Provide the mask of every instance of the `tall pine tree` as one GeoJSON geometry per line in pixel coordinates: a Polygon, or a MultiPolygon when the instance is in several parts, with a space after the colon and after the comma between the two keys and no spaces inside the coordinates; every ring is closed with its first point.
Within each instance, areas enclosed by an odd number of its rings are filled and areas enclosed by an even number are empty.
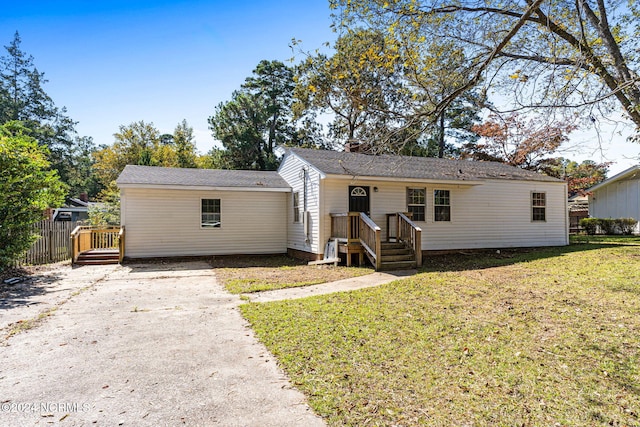
{"type": "Polygon", "coordinates": [[[78,176],[78,170],[83,170],[89,173],[89,169],[81,166],[88,161],[87,156],[93,149],[93,141],[85,138],[77,138],[74,121],[66,113],[66,109],[57,107],[52,99],[42,87],[47,81],[44,76],[35,66],[33,57],[22,50],[20,34],[16,32],[10,44],[5,47],[6,55],[0,57],[0,125],[13,121],[20,121],[39,145],[46,147],[49,153],[48,159],[53,169],[57,170],[61,180],[69,185],[71,194],[95,191],[89,176],[78,176]]]}

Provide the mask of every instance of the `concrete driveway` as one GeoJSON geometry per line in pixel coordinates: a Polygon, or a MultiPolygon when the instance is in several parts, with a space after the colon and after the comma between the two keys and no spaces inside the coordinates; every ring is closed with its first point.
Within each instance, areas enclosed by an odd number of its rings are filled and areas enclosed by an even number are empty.
{"type": "Polygon", "coordinates": [[[66,268],[49,280],[43,280],[45,290],[28,295],[5,297],[0,309],[0,333],[0,425],[88,425],[291,426],[321,426],[325,424],[308,407],[302,394],[292,387],[272,356],[256,339],[237,309],[241,299],[228,293],[216,282],[213,270],[205,262],[189,262],[99,267],[66,268]],[[11,329],[44,312],[51,314],[34,327],[6,339],[11,329]]]}

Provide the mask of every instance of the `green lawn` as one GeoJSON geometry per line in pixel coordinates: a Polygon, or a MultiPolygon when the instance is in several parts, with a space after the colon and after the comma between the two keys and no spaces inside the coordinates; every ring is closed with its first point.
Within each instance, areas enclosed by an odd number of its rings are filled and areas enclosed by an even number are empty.
{"type": "Polygon", "coordinates": [[[298,388],[306,394],[312,407],[332,425],[525,426],[640,426],[640,237],[575,244],[568,247],[484,254],[450,255],[430,258],[421,274],[376,288],[291,301],[243,304],[242,312],[298,388]]]}

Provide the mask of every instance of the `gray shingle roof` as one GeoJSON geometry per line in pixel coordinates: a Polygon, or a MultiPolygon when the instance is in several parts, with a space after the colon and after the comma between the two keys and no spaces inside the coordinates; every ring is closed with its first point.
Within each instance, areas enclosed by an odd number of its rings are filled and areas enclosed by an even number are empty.
{"type": "Polygon", "coordinates": [[[127,165],[116,181],[118,185],[138,184],[143,185],[203,186],[208,187],[248,187],[276,189],[286,189],[290,188],[284,179],[275,171],[216,170],[208,169],[187,169],[131,165],[127,165]]]}
{"type": "Polygon", "coordinates": [[[329,175],[340,175],[429,180],[451,180],[464,181],[490,179],[521,180],[536,181],[563,182],[558,179],[523,169],[496,162],[488,162],[388,155],[370,155],[359,153],[344,152],[297,148],[290,148],[289,151],[300,157],[323,173],[329,175]]]}

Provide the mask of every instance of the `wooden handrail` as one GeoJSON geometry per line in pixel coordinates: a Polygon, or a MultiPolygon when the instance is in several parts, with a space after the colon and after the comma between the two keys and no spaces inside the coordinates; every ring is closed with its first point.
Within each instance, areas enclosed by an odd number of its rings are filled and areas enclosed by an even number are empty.
{"type": "Polygon", "coordinates": [[[362,212],[349,212],[347,213],[331,213],[331,238],[340,239],[346,239],[347,244],[354,243],[358,243],[362,245],[375,268],[379,270],[381,266],[381,228],[368,216],[362,212]]]}
{"type": "Polygon", "coordinates": [[[403,242],[411,248],[414,253],[416,261],[416,266],[419,267],[422,265],[422,255],[421,228],[419,227],[403,213],[397,213],[397,240],[403,242]]]}
{"type": "Polygon", "coordinates": [[[97,229],[90,226],[78,226],[72,232],[70,237],[72,245],[72,262],[76,262],[80,254],[87,251],[95,249],[118,249],[120,253],[119,257],[121,261],[124,255],[124,227],[113,227],[97,229]]]}
{"type": "Polygon", "coordinates": [[[381,268],[381,230],[379,226],[364,213],[360,212],[357,218],[359,219],[359,240],[362,245],[375,266],[376,271],[381,268]]]}
{"type": "Polygon", "coordinates": [[[72,263],[76,263],[79,253],[80,255],[80,244],[79,239],[80,231],[82,230],[83,226],[77,226],[71,233],[70,235],[72,252],[72,263]]]}
{"type": "Polygon", "coordinates": [[[125,227],[121,225],[120,230],[118,235],[119,253],[119,260],[120,264],[123,261],[125,253],[125,227]]]}

